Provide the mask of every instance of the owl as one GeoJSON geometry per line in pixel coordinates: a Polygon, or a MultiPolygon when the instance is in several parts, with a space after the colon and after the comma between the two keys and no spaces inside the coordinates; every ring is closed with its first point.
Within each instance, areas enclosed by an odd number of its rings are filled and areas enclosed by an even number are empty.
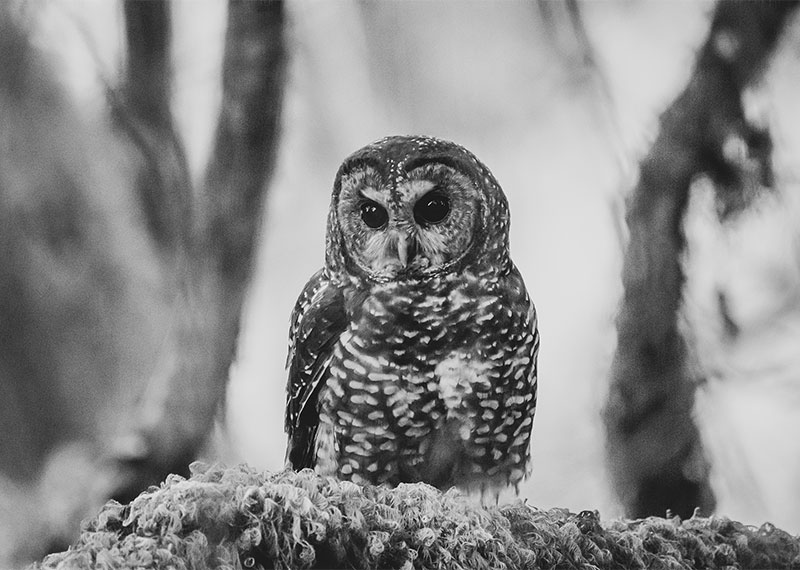
{"type": "Polygon", "coordinates": [[[336,174],[327,224],[325,265],[304,286],[290,319],[286,424],[288,436],[287,463],[294,469],[313,468],[321,474],[364,483],[394,485],[405,482],[425,482],[443,489],[458,486],[469,491],[515,487],[529,473],[530,439],[537,396],[537,357],[539,342],[535,311],[521,276],[509,255],[509,212],[506,197],[490,171],[469,150],[451,142],[428,137],[391,136],[364,147],[347,158],[336,174]]]}

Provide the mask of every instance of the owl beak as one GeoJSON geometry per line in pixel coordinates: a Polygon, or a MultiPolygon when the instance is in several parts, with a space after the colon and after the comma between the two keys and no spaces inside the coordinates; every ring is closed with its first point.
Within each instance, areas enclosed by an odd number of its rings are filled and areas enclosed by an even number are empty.
{"type": "Polygon", "coordinates": [[[415,239],[412,235],[404,234],[400,234],[397,238],[397,257],[403,268],[407,267],[413,261],[416,256],[416,243],[415,239]]]}
{"type": "Polygon", "coordinates": [[[392,237],[391,241],[387,244],[388,246],[384,263],[382,264],[384,268],[393,272],[405,269],[413,261],[416,256],[416,247],[415,240],[413,236],[403,232],[396,232],[392,237]]]}
{"type": "Polygon", "coordinates": [[[400,235],[397,239],[397,256],[400,263],[402,267],[407,267],[408,261],[409,245],[409,241],[408,236],[400,235]]]}

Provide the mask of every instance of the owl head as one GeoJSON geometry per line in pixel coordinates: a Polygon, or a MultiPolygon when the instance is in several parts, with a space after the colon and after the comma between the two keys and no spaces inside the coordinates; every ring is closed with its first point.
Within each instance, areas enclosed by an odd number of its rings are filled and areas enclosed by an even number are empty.
{"type": "Polygon", "coordinates": [[[401,280],[420,280],[469,267],[484,266],[488,270],[501,270],[508,266],[508,242],[509,214],[506,198],[490,171],[468,150],[452,142],[421,136],[391,136],[371,144],[350,155],[340,167],[335,179],[328,221],[326,263],[329,271],[378,282],[401,280]]]}

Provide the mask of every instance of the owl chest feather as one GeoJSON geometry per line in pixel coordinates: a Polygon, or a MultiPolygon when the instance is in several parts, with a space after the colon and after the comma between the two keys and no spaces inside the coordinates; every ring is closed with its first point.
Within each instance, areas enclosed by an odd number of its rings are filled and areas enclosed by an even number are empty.
{"type": "MultiPolygon", "coordinates": [[[[321,432],[329,438],[318,460],[324,472],[326,463],[341,475],[381,482],[424,480],[436,484],[437,478],[450,479],[468,444],[477,460],[462,468],[483,471],[491,464],[489,444],[492,434],[503,427],[502,395],[508,391],[510,383],[529,382],[532,354],[524,332],[527,316],[527,298],[516,304],[501,294],[498,280],[474,277],[427,283],[425,287],[395,283],[375,287],[365,296],[352,296],[358,301],[350,307],[351,324],[335,346],[326,387],[321,394],[321,432]],[[393,480],[382,481],[384,474],[393,480]]],[[[518,424],[524,421],[526,401],[513,405],[510,411],[518,424]]]]}
{"type": "Polygon", "coordinates": [[[432,373],[442,360],[455,351],[471,353],[477,358],[485,358],[492,349],[496,337],[508,332],[509,311],[504,307],[504,301],[492,285],[483,281],[482,291],[472,282],[478,279],[456,279],[451,277],[423,284],[394,283],[373,287],[365,297],[356,297],[358,305],[351,307],[351,325],[340,341],[342,364],[351,366],[351,371],[363,374],[363,369],[352,370],[359,363],[368,371],[413,370],[423,374],[432,373]]]}

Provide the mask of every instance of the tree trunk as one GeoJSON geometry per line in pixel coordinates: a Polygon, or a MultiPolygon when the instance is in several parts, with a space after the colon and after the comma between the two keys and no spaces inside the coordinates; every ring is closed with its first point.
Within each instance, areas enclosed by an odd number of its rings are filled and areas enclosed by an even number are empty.
{"type": "Polygon", "coordinates": [[[720,2],[716,7],[708,37],[697,58],[695,68],[686,88],[660,118],[660,133],[640,165],[640,177],[628,205],[627,220],[631,237],[624,257],[623,276],[624,295],[617,322],[618,344],[612,367],[610,391],[604,414],[607,431],[607,455],[614,486],[630,516],[663,515],[668,509],[685,518],[696,508],[710,514],[715,503],[708,479],[708,467],[693,418],[695,379],[686,359],[687,348],[678,324],[684,279],[680,259],[684,249],[682,223],[693,179],[705,174],[718,186],[723,216],[742,202],[735,198],[751,174],[750,159],[758,161],[763,182],[770,182],[768,134],[747,122],[740,102],[743,90],[760,76],[774,48],[786,21],[798,2],[720,2]],[[745,149],[745,158],[729,151],[732,146],[745,149]]]}

